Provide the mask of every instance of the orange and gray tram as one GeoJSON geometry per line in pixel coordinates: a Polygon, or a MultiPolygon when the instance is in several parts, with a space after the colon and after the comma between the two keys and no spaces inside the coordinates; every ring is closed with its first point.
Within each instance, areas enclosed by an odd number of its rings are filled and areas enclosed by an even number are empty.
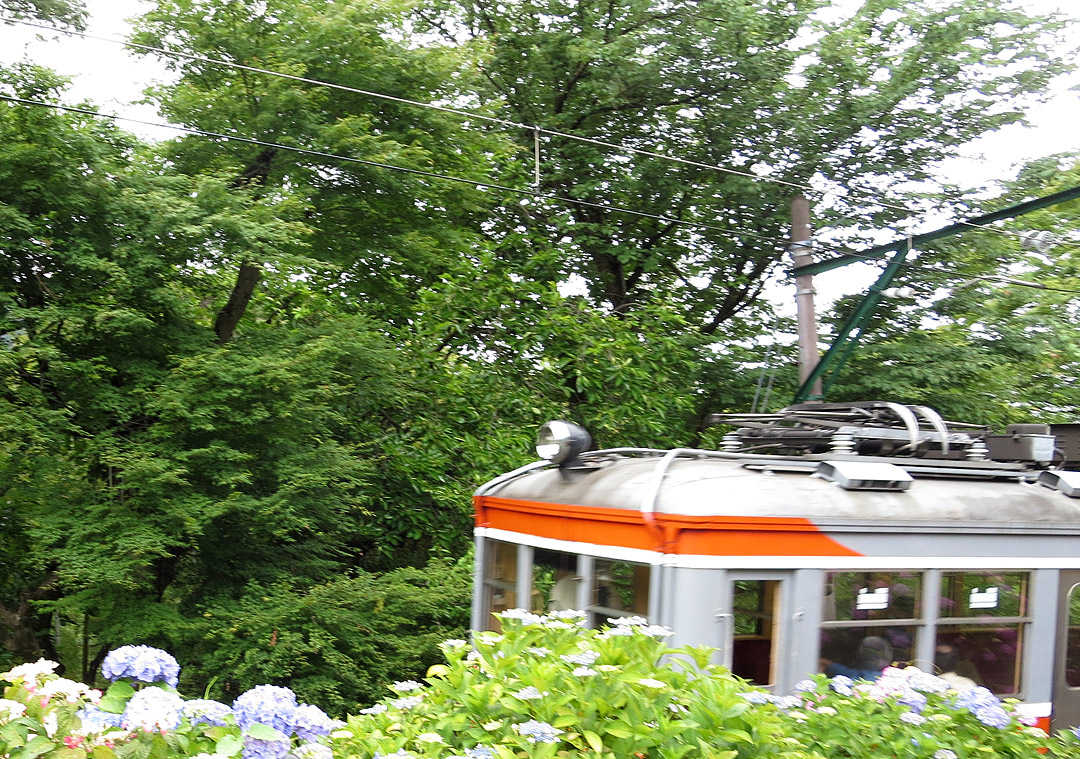
{"type": "Polygon", "coordinates": [[[859,404],[806,404],[770,414],[716,418],[732,427],[717,450],[631,448],[589,451],[588,433],[562,420],[545,424],[537,448],[542,460],[496,478],[475,491],[476,575],[471,625],[477,630],[498,627],[492,612],[521,607],[540,612],[566,608],[584,609],[592,626],[617,616],[637,615],[674,629],[673,645],[708,644],[735,675],[782,693],[808,674],[833,666],[857,670],[870,642],[892,662],[905,662],[1024,701],[1029,712],[1055,727],[1080,724],[1080,470],[1080,433],[1075,425],[1013,425],[1002,434],[945,421],[930,409],[875,402],[859,404]]]}

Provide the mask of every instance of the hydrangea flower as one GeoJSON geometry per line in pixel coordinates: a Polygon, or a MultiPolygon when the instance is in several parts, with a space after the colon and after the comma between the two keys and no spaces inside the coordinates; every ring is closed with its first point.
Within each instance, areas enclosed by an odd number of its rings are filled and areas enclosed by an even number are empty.
{"type": "Polygon", "coordinates": [[[333,728],[334,724],[330,717],[322,710],[314,705],[300,704],[295,711],[293,717],[292,732],[303,741],[312,742],[321,736],[329,735],[333,728]]]}
{"type": "Polygon", "coordinates": [[[76,733],[83,735],[88,735],[102,733],[110,729],[121,728],[123,718],[121,714],[106,712],[93,705],[89,705],[77,711],[75,716],[79,719],[81,726],[76,733]]]}
{"type": "MultiPolygon", "coordinates": [[[[240,695],[234,702],[233,709],[238,725],[245,730],[254,724],[262,724],[270,726],[287,735],[291,734],[296,710],[298,706],[295,694],[288,688],[270,685],[259,685],[240,695]]],[[[252,750],[258,752],[277,751],[270,747],[258,747],[252,750]]],[[[271,759],[269,753],[265,759],[271,759]]]]}
{"type": "Polygon", "coordinates": [[[583,677],[592,676],[597,674],[596,670],[586,666],[579,666],[572,671],[572,675],[576,677],[583,677]]]}
{"type": "Polygon", "coordinates": [[[414,680],[408,680],[396,682],[389,686],[392,691],[403,693],[421,689],[424,685],[414,680]]]}
{"type": "Polygon", "coordinates": [[[552,611],[547,615],[548,619],[563,620],[578,620],[583,623],[587,615],[583,610],[567,609],[565,610],[556,610],[552,611]]]}
{"type": "Polygon", "coordinates": [[[816,690],[816,684],[813,680],[805,679],[796,683],[794,687],[794,691],[799,692],[807,692],[816,690]]]}
{"type": "Polygon", "coordinates": [[[519,621],[524,625],[536,625],[541,624],[545,621],[544,617],[524,609],[518,608],[506,610],[500,613],[499,617],[504,620],[515,620],[519,621]]]}
{"type": "Polygon", "coordinates": [[[644,617],[640,616],[631,616],[627,617],[608,618],[608,624],[616,626],[644,626],[648,624],[648,620],[644,617]]]}
{"type": "Polygon", "coordinates": [[[586,666],[592,665],[601,656],[598,652],[590,650],[575,654],[567,654],[560,657],[565,662],[577,665],[586,666]]]}
{"type": "Polygon", "coordinates": [[[358,714],[369,715],[375,715],[384,713],[388,710],[388,706],[384,703],[377,703],[370,707],[359,710],[358,714]]]}
{"type": "Polygon", "coordinates": [[[949,749],[940,749],[933,754],[933,759],[958,759],[958,756],[956,752],[949,749]]]}
{"type": "Polygon", "coordinates": [[[146,688],[135,693],[127,703],[122,720],[122,727],[129,729],[141,729],[145,731],[163,731],[174,730],[180,726],[183,702],[179,695],[159,688],[146,688]]]}
{"type": "Polygon", "coordinates": [[[544,694],[539,689],[534,686],[527,686],[512,694],[520,700],[535,700],[543,698],[544,694]]]}
{"type": "Polygon", "coordinates": [[[661,639],[665,639],[674,635],[674,631],[669,627],[657,625],[651,625],[641,628],[637,628],[641,634],[654,638],[661,639]]]}
{"type": "Polygon", "coordinates": [[[559,740],[558,736],[565,732],[545,722],[541,722],[536,720],[531,720],[526,722],[513,725],[513,730],[521,736],[526,738],[531,743],[557,743],[559,740]]]}
{"type": "Polygon", "coordinates": [[[102,664],[102,674],[106,679],[113,681],[124,678],[146,683],[163,682],[173,687],[177,685],[180,668],[174,657],[163,650],[143,645],[124,646],[109,652],[102,664]]]}
{"type": "Polygon", "coordinates": [[[535,647],[531,647],[526,649],[526,653],[528,653],[538,657],[545,657],[549,656],[553,652],[549,649],[544,647],[537,646],[535,647]]]}
{"type": "Polygon", "coordinates": [[[268,740],[255,738],[245,734],[242,751],[242,759],[283,759],[289,753],[290,745],[289,740],[268,740]]]}
{"type": "Polygon", "coordinates": [[[423,699],[423,695],[414,695],[390,701],[390,705],[395,708],[407,711],[422,703],[423,699]]]}
{"type": "Polygon", "coordinates": [[[227,705],[213,700],[205,699],[192,699],[184,703],[183,712],[192,726],[200,723],[204,723],[215,726],[226,726],[226,717],[233,714],[233,710],[227,705]]]}
{"type": "Polygon", "coordinates": [[[927,722],[927,720],[924,716],[913,711],[909,711],[901,714],[899,718],[902,721],[917,726],[921,725],[927,722]]]}
{"type": "Polygon", "coordinates": [[[482,745],[478,745],[474,747],[465,749],[465,754],[468,759],[496,759],[496,754],[492,748],[482,745]]]}
{"type": "Polygon", "coordinates": [[[44,675],[50,674],[60,665],[56,662],[41,658],[36,662],[19,665],[4,673],[0,674],[0,679],[15,683],[20,680],[27,684],[36,686],[44,675]]]}
{"type": "Polygon", "coordinates": [[[977,708],[974,712],[977,719],[984,724],[988,726],[1003,729],[1009,726],[1011,719],[1010,715],[999,705],[985,705],[977,708]]]}
{"type": "Polygon", "coordinates": [[[770,702],[769,694],[763,691],[759,691],[755,690],[741,693],[738,695],[751,704],[759,705],[763,705],[770,702]]]}
{"type": "Polygon", "coordinates": [[[6,721],[19,718],[25,713],[26,706],[20,702],[8,699],[4,699],[0,698],[0,721],[6,721]]]}
{"type": "Polygon", "coordinates": [[[854,695],[853,681],[850,677],[843,675],[836,675],[829,680],[829,687],[836,692],[842,695],[849,696],[854,695]]]}

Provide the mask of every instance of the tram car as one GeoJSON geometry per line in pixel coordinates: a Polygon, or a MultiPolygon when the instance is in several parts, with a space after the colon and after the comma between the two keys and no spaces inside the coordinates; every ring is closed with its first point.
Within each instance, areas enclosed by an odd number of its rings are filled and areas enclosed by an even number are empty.
{"type": "Polygon", "coordinates": [[[587,432],[565,421],[548,422],[540,433],[538,461],[484,483],[475,493],[476,578],[472,610],[473,630],[498,629],[493,612],[520,607],[542,612],[565,608],[583,609],[591,627],[617,616],[638,615],[675,630],[672,645],[709,645],[732,673],[777,692],[787,692],[806,675],[836,667],[859,670],[869,645],[893,662],[903,662],[1025,702],[1025,710],[1053,729],[1080,724],[1080,470],[1080,425],[1012,425],[1004,434],[946,421],[930,409],[883,402],[852,404],[802,404],[771,415],[714,415],[713,421],[733,426],[718,450],[626,448],[590,451],[587,432]]]}

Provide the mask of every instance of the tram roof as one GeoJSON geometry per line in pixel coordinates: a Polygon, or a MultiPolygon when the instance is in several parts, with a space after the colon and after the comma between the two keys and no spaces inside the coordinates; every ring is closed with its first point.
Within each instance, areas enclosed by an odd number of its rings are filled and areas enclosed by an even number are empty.
{"type": "Polygon", "coordinates": [[[888,463],[910,472],[913,478],[906,490],[891,491],[847,489],[814,473],[826,457],[758,457],[742,454],[673,455],[666,463],[662,451],[631,455],[600,451],[583,456],[583,466],[568,469],[538,468],[491,481],[477,490],[477,496],[512,499],[518,502],[641,511],[695,517],[780,517],[809,519],[816,523],[959,523],[1080,529],[1080,500],[1035,482],[1038,472],[1025,472],[1016,467],[991,464],[982,467],[965,462],[930,467],[910,459],[875,459],[859,456],[832,457],[860,463],[888,463]]]}

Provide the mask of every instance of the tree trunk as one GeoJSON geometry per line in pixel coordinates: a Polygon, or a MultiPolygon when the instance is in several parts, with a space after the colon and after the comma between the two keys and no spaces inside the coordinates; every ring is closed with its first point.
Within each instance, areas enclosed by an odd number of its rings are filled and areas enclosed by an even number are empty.
{"type": "Polygon", "coordinates": [[[237,325],[244,314],[253,296],[255,287],[261,276],[261,269],[255,265],[244,262],[240,267],[235,285],[226,304],[217,315],[214,326],[219,343],[224,344],[231,340],[237,325]]]}

